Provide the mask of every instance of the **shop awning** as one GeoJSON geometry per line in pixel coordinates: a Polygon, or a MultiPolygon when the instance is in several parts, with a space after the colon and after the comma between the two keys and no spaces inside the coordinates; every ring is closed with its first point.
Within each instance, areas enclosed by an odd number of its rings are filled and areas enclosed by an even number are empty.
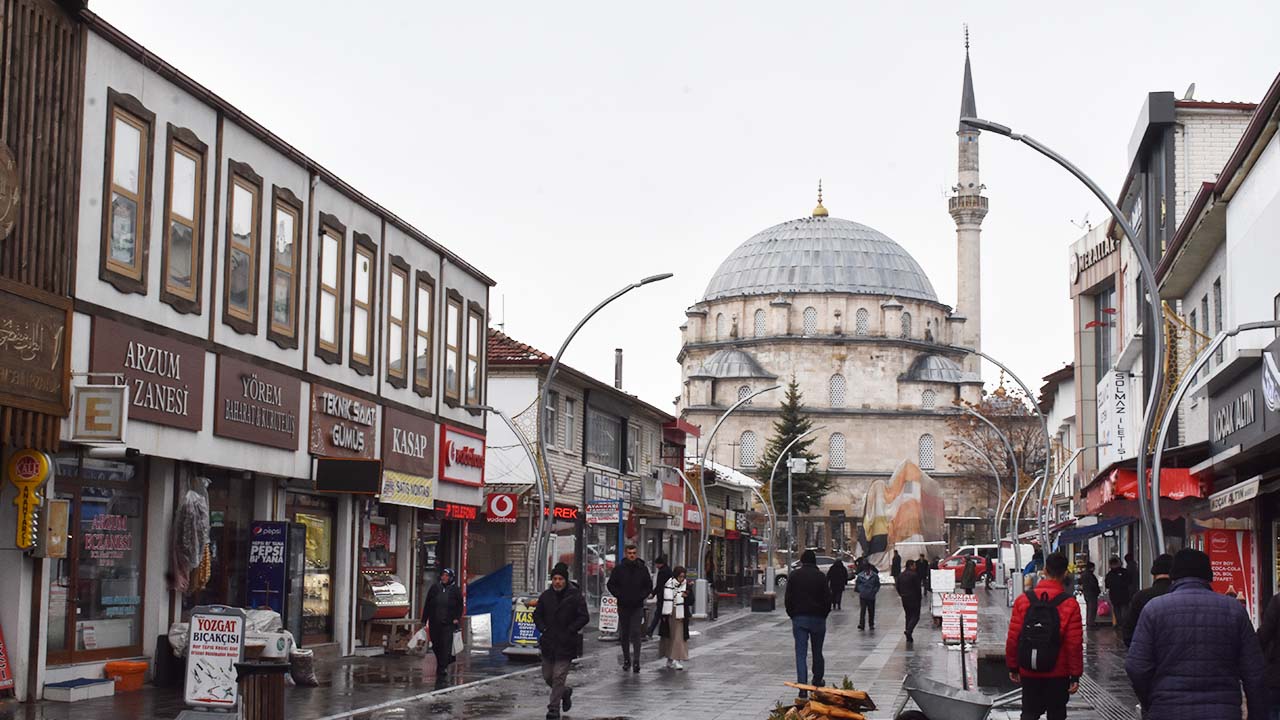
{"type": "Polygon", "coordinates": [[[1059,534],[1056,543],[1059,547],[1069,544],[1082,542],[1096,536],[1123,526],[1134,523],[1137,519],[1133,517],[1113,517],[1101,520],[1095,524],[1082,527],[1078,526],[1064,530],[1059,534]]]}
{"type": "MultiPolygon", "coordinates": [[[[1096,482],[1087,488],[1085,498],[1086,511],[1091,514],[1099,514],[1115,516],[1124,516],[1128,513],[1105,512],[1103,507],[1115,501],[1132,501],[1138,498],[1137,474],[1135,470],[1119,468],[1113,470],[1100,482],[1096,482]]],[[[1205,498],[1206,494],[1201,480],[1192,474],[1188,468],[1161,468],[1160,497],[1175,501],[1191,498],[1205,498]]]]}

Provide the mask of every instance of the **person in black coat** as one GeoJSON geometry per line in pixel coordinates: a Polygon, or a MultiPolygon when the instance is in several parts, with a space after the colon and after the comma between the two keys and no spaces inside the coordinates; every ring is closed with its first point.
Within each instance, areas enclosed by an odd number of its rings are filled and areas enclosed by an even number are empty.
{"type": "Polygon", "coordinates": [[[1112,608],[1113,624],[1117,629],[1121,628],[1130,601],[1132,584],[1128,572],[1122,565],[1119,557],[1113,556],[1109,562],[1110,569],[1106,575],[1104,581],[1112,608]]]}
{"type": "Polygon", "coordinates": [[[639,559],[637,546],[628,543],[624,549],[624,559],[614,567],[607,583],[607,589],[617,600],[619,620],[619,636],[623,654],[623,671],[640,672],[640,658],[642,635],[644,628],[644,601],[653,591],[653,579],[643,561],[639,559]]]}
{"type": "Polygon", "coordinates": [[[1257,633],[1266,662],[1264,674],[1264,678],[1273,711],[1280,706],[1280,594],[1275,594],[1269,601],[1263,614],[1261,625],[1257,633]]]}
{"type": "Polygon", "coordinates": [[[1101,593],[1101,588],[1096,573],[1096,565],[1092,562],[1087,562],[1083,571],[1079,577],[1079,584],[1086,603],[1086,628],[1096,628],[1097,620],[1098,599],[1101,593]]]}
{"type": "MultiPolygon", "coordinates": [[[[785,587],[785,609],[792,622],[798,684],[809,684],[808,670],[806,660],[810,645],[813,652],[813,668],[812,685],[823,686],[825,665],[822,649],[826,631],[826,620],[830,610],[830,590],[828,580],[817,567],[815,552],[806,549],[801,556],[801,566],[789,575],[785,587]]],[[[802,690],[799,696],[807,698],[807,692],[802,690]]]]}
{"type": "Polygon", "coordinates": [[[1151,587],[1141,590],[1134,595],[1130,603],[1129,611],[1124,620],[1122,638],[1126,647],[1130,647],[1143,608],[1149,601],[1168,592],[1171,588],[1172,582],[1170,575],[1173,564],[1173,556],[1167,553],[1159,555],[1151,566],[1151,572],[1153,576],[1153,583],[1151,587]]]}
{"type": "Polygon", "coordinates": [[[658,573],[649,597],[657,599],[657,604],[651,621],[645,635],[646,639],[651,639],[662,617],[661,607],[662,603],[661,594],[667,582],[672,576],[672,572],[665,555],[660,555],[653,561],[658,573]]]}
{"type": "Polygon", "coordinates": [[[920,578],[916,570],[916,561],[908,561],[904,570],[900,573],[895,582],[896,590],[900,596],[905,615],[905,633],[907,644],[913,644],[913,632],[919,620],[922,601],[922,591],[920,578]]]}
{"type": "Polygon", "coordinates": [[[901,572],[902,570],[902,560],[899,552],[895,549],[892,556],[890,572],[895,581],[901,572]]]}
{"type": "Polygon", "coordinates": [[[590,620],[585,598],[577,587],[569,582],[567,565],[559,562],[551,572],[551,587],[540,594],[532,618],[540,634],[539,641],[544,681],[551,688],[546,719],[557,720],[561,717],[561,710],[570,711],[572,704],[572,688],[567,686],[567,678],[573,659],[582,655],[582,631],[590,620]]]}
{"type": "Polygon", "coordinates": [[[827,577],[830,592],[831,604],[831,609],[837,610],[841,609],[842,596],[849,580],[849,576],[847,568],[841,560],[837,559],[828,570],[827,577]]]}
{"type": "Polygon", "coordinates": [[[437,662],[437,677],[444,677],[450,664],[454,661],[453,650],[453,633],[461,628],[460,624],[463,610],[463,601],[461,593],[454,580],[454,571],[450,569],[443,569],[440,575],[439,581],[429,588],[424,606],[422,619],[428,628],[428,633],[437,662]]]}

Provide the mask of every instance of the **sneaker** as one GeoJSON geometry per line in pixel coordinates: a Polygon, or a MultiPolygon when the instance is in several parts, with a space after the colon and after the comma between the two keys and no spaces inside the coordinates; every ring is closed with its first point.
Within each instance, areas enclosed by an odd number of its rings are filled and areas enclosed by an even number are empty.
{"type": "Polygon", "coordinates": [[[683,664],[679,661],[674,661],[673,666],[675,670],[680,671],[684,670],[683,664]]]}
{"type": "Polygon", "coordinates": [[[572,698],[573,688],[566,688],[562,697],[562,701],[561,705],[564,712],[570,711],[572,704],[572,698]]]}
{"type": "Polygon", "coordinates": [[[673,660],[669,658],[666,661],[665,667],[668,669],[672,669],[673,667],[673,660]]]}

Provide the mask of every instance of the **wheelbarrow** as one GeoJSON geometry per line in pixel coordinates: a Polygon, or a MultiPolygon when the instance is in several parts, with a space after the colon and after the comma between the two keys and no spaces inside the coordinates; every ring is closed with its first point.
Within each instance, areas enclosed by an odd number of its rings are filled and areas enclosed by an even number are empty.
{"type": "Polygon", "coordinates": [[[908,701],[912,701],[930,720],[986,720],[993,709],[1021,701],[1021,688],[995,697],[987,696],[977,692],[959,689],[924,677],[907,675],[902,684],[908,695],[893,712],[895,717],[901,713],[908,701]]]}

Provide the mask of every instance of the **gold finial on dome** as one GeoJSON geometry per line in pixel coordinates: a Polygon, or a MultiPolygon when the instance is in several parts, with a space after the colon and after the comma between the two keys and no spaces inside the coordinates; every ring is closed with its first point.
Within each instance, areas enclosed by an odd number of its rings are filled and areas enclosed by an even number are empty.
{"type": "Polygon", "coordinates": [[[812,217],[828,217],[828,212],[822,203],[822,182],[820,178],[818,185],[818,203],[812,213],[812,217]]]}

